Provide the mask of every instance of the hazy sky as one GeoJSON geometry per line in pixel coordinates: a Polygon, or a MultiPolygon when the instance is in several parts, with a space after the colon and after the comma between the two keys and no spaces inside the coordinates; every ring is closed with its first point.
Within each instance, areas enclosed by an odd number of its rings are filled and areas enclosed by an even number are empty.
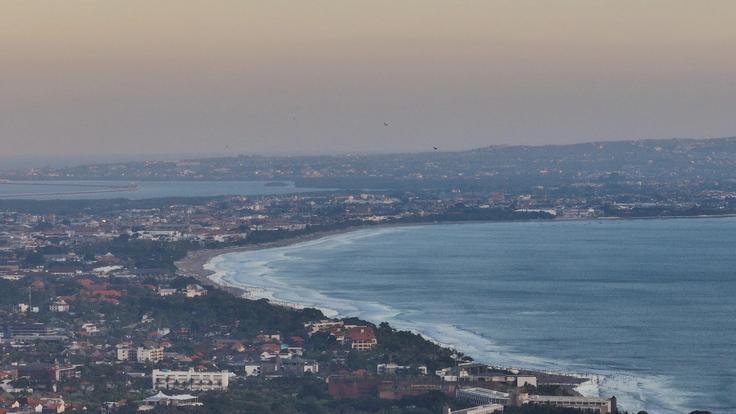
{"type": "Polygon", "coordinates": [[[0,152],[1,156],[169,153],[301,153],[370,152],[467,148],[505,143],[543,144],[613,139],[736,136],[736,0],[683,1],[671,0],[562,1],[342,0],[135,1],[9,0],[0,4],[0,152]]]}

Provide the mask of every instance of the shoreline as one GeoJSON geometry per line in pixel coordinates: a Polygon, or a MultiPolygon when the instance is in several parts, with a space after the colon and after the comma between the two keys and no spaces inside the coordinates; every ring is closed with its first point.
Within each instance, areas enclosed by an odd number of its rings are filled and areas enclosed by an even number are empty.
{"type": "MultiPolygon", "coordinates": [[[[201,284],[222,290],[241,298],[249,300],[257,300],[266,299],[271,305],[287,307],[293,309],[303,309],[309,306],[279,300],[269,296],[254,297],[252,292],[258,289],[242,284],[231,283],[226,280],[211,278],[218,273],[206,268],[206,264],[215,258],[226,254],[288,247],[302,243],[363,230],[422,226],[444,224],[481,223],[493,223],[497,221],[468,221],[462,222],[398,223],[378,225],[356,226],[337,230],[318,232],[311,234],[289,238],[273,242],[253,244],[254,245],[217,249],[205,249],[192,252],[185,258],[176,262],[177,274],[193,277],[201,284]]],[[[591,396],[600,396],[599,385],[601,381],[601,375],[557,370],[547,370],[517,366],[504,366],[495,364],[485,361],[497,369],[515,370],[521,373],[534,375],[538,377],[563,377],[578,384],[571,389],[580,395],[591,396]]],[[[411,330],[410,331],[441,347],[456,350],[455,346],[436,339],[423,332],[411,330]]],[[[316,307],[327,318],[333,319],[339,316],[326,314],[324,309],[316,307]]],[[[379,323],[385,321],[368,321],[372,323],[379,323]]],[[[526,220],[529,222],[537,220],[526,220]]],[[[473,357],[475,362],[475,356],[467,355],[473,357]]]]}
{"type": "Polygon", "coordinates": [[[175,262],[176,274],[180,276],[189,276],[195,278],[202,284],[222,289],[240,297],[248,293],[247,289],[216,282],[209,277],[216,273],[208,269],[204,266],[214,258],[226,254],[286,247],[305,242],[312,241],[327,237],[368,229],[373,229],[453,224],[491,223],[530,222],[561,222],[578,221],[582,222],[609,221],[691,219],[708,219],[735,218],[736,214],[725,214],[721,215],[681,216],[637,217],[603,217],[586,219],[562,218],[557,218],[549,220],[498,220],[439,221],[431,222],[401,223],[392,223],[354,226],[333,230],[317,231],[313,233],[286,238],[272,242],[258,243],[247,245],[213,249],[207,249],[195,250],[188,252],[187,256],[175,262]]]}
{"type": "Polygon", "coordinates": [[[238,297],[246,298],[249,293],[248,289],[217,281],[210,278],[215,272],[206,268],[205,265],[215,258],[226,254],[286,247],[301,243],[369,228],[375,228],[388,227],[389,225],[378,225],[374,226],[357,226],[327,231],[320,231],[310,234],[302,235],[264,243],[215,249],[206,249],[190,251],[185,258],[175,262],[177,275],[193,277],[201,284],[226,291],[238,297]]]}
{"type": "MultiPolygon", "coordinates": [[[[176,264],[182,271],[191,270],[187,276],[194,276],[201,282],[244,298],[254,300],[265,298],[273,305],[300,308],[290,303],[275,301],[268,295],[253,297],[248,296],[260,288],[249,289],[249,285],[232,283],[226,279],[210,278],[218,272],[203,267],[213,259],[224,254],[287,247],[328,237],[364,230],[379,230],[394,227],[413,227],[446,224],[488,223],[504,223],[515,222],[510,220],[498,221],[489,220],[487,221],[465,221],[410,223],[392,223],[372,225],[354,226],[331,231],[318,231],[314,233],[284,239],[273,242],[221,249],[196,250],[176,264]]],[[[616,395],[633,381],[638,381],[632,374],[617,372],[610,373],[588,370],[566,371],[563,365],[532,368],[523,364],[513,363],[509,364],[502,361],[485,361],[479,358],[478,362],[491,364],[500,368],[514,369],[535,374],[540,377],[546,375],[558,375],[579,379],[578,385],[572,388],[579,394],[587,396],[600,396],[615,390],[616,395]]],[[[733,218],[734,214],[721,216],[685,217],[598,218],[594,219],[556,219],[563,222],[576,221],[586,222],[599,221],[670,219],[697,218],[733,218]]],[[[454,346],[436,339],[420,330],[407,329],[434,343],[445,348],[458,349],[454,346]]],[[[557,220],[525,220],[522,222],[553,222],[557,220]]],[[[474,358],[480,356],[471,351],[465,354],[474,358]]],[[[378,323],[383,321],[362,317],[373,323],[378,323]]],[[[643,400],[634,399],[634,404],[644,404],[643,400]]],[[[671,412],[670,406],[664,406],[667,412],[671,412]]],[[[307,307],[320,308],[318,306],[311,305],[307,307]]],[[[658,396],[663,393],[656,392],[653,394],[658,396]]],[[[340,317],[347,317],[351,315],[340,315],[340,317]]]]}

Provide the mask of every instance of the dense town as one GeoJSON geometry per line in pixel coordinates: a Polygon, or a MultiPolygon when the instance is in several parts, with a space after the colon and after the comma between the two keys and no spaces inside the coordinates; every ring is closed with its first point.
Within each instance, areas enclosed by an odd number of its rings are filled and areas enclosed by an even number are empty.
{"type": "MultiPolygon", "coordinates": [[[[602,414],[615,411],[615,399],[583,398],[573,390],[584,379],[490,367],[407,332],[398,332],[385,324],[377,326],[360,320],[328,320],[317,309],[302,310],[242,299],[178,272],[175,263],[191,250],[274,241],[319,231],[427,215],[427,204],[417,203],[416,210],[397,211],[400,200],[384,195],[365,195],[225,197],[174,204],[161,200],[158,207],[111,209],[90,201],[85,209],[72,202],[32,202],[24,211],[3,211],[0,274],[2,286],[2,409],[6,412],[56,412],[82,410],[121,412],[180,407],[201,410],[238,402],[240,412],[391,412],[392,407],[407,412],[435,412],[446,407],[484,406],[487,413],[518,405],[596,406],[602,414]],[[299,388],[317,389],[324,398],[305,403],[298,395],[299,388]]],[[[504,210],[513,216],[538,218],[533,213],[504,210]]]]}

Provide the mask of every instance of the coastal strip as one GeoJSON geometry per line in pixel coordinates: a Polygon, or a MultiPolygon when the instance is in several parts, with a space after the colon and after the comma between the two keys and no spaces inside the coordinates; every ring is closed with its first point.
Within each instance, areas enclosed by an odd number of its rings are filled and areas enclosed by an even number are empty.
{"type": "Polygon", "coordinates": [[[248,297],[249,293],[248,288],[236,286],[233,284],[223,283],[215,281],[211,277],[215,272],[206,268],[206,264],[214,258],[225,254],[259,250],[291,246],[300,243],[320,239],[331,236],[352,232],[368,228],[376,228],[382,226],[355,226],[342,229],[316,232],[282,239],[272,242],[256,243],[248,245],[214,249],[206,249],[190,251],[186,257],[176,262],[177,274],[181,276],[186,276],[194,278],[201,284],[221,289],[230,293],[238,297],[248,297]]]}
{"type": "MultiPolygon", "coordinates": [[[[219,289],[238,297],[255,300],[265,298],[254,294],[257,288],[248,286],[241,283],[233,283],[213,277],[216,272],[207,268],[207,264],[213,259],[226,254],[286,247],[361,230],[441,224],[455,224],[453,223],[422,223],[400,224],[396,223],[365,226],[355,226],[337,230],[315,232],[310,234],[286,238],[273,242],[255,243],[250,245],[216,249],[205,249],[190,252],[186,257],[176,263],[178,275],[195,278],[201,284],[219,289]]],[[[496,368],[513,370],[540,377],[552,377],[564,379],[578,383],[576,389],[581,395],[590,396],[596,396],[600,395],[601,390],[599,385],[603,379],[600,375],[592,374],[584,374],[551,369],[530,369],[519,367],[492,365],[496,368]]],[[[282,301],[269,297],[264,297],[273,305],[299,309],[304,307],[299,304],[282,301]]],[[[415,333],[440,346],[455,349],[455,347],[429,336],[424,332],[411,330],[415,333]]],[[[375,323],[379,323],[384,321],[371,320],[375,323]]]]}

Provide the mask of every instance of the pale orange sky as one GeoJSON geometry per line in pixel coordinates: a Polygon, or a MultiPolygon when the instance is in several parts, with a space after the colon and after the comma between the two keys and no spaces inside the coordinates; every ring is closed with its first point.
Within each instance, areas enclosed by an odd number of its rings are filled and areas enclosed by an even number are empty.
{"type": "Polygon", "coordinates": [[[736,1],[524,1],[351,0],[253,1],[133,1],[17,0],[0,4],[0,151],[4,156],[38,154],[129,154],[173,152],[323,153],[425,150],[435,145],[454,150],[503,143],[561,143],[610,139],[736,136],[736,1]]]}

